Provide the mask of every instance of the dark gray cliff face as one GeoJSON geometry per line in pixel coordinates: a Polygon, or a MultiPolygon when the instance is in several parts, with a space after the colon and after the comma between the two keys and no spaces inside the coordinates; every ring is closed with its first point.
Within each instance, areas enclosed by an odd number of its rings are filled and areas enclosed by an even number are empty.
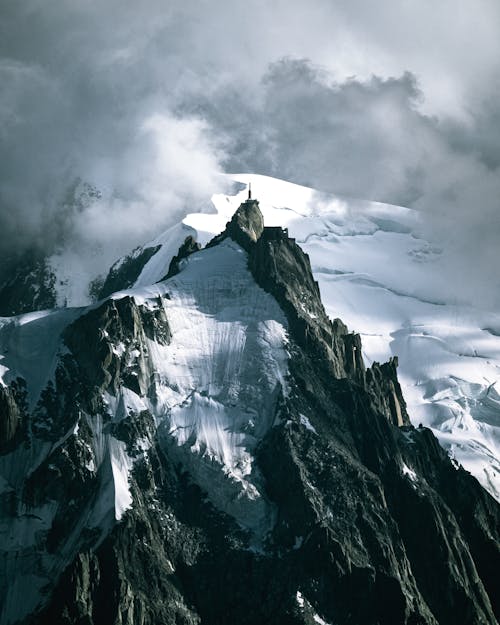
{"type": "Polygon", "coordinates": [[[117,261],[110,269],[100,288],[95,288],[94,298],[98,300],[105,298],[117,291],[129,288],[135,283],[145,265],[160,248],[160,246],[152,246],[154,247],[138,248],[129,255],[117,261]]]}
{"type": "Polygon", "coordinates": [[[184,242],[179,249],[178,253],[171,260],[167,274],[162,278],[165,280],[177,274],[181,269],[181,264],[183,260],[192,254],[200,250],[201,246],[196,242],[192,235],[186,237],[184,242]]]}
{"type": "Polygon", "coordinates": [[[0,454],[13,450],[21,441],[24,437],[27,420],[27,409],[25,399],[25,386],[23,378],[13,381],[9,387],[0,386],[0,454]]]}
{"type": "Polygon", "coordinates": [[[48,265],[46,258],[42,254],[32,253],[26,253],[20,258],[4,261],[0,283],[0,316],[7,316],[16,315],[32,311],[52,308],[56,306],[55,276],[48,265]]]}
{"type": "Polygon", "coordinates": [[[275,297],[287,315],[293,337],[298,346],[297,357],[302,359],[302,351],[323,363],[328,377],[352,379],[372,394],[372,400],[386,417],[396,425],[410,424],[396,372],[397,361],[393,360],[381,366],[376,364],[367,372],[362,358],[361,341],[359,335],[351,333],[340,319],[332,321],[328,318],[321,302],[318,284],[313,278],[308,257],[282,228],[266,228],[249,253],[249,266],[258,284],[275,297]]]}
{"type": "MultiPolygon", "coordinates": [[[[127,388],[144,397],[154,397],[158,377],[148,364],[154,345],[168,345],[174,337],[161,298],[153,308],[137,304],[132,297],[107,301],[79,318],[64,331],[65,353],[51,389],[46,391],[33,415],[27,417],[20,386],[2,389],[0,405],[7,415],[0,424],[10,446],[56,440],[78,421],[80,429],[56,448],[34,474],[26,477],[20,496],[23,504],[58,501],[58,511],[50,528],[37,544],[38,556],[30,556],[39,567],[44,553],[66,554],[65,570],[54,569],[54,586],[47,585],[44,604],[25,623],[158,625],[164,623],[219,625],[303,624],[323,622],[335,625],[495,624],[499,614],[496,577],[499,567],[499,506],[464,469],[455,469],[429,429],[411,427],[397,378],[397,360],[364,369],[359,336],[350,333],[340,320],[328,320],[306,256],[282,229],[261,229],[257,202],[245,203],[213,246],[230,237],[247,250],[249,267],[257,283],[276,299],[288,319],[288,388],[276,398],[274,425],[266,431],[256,450],[256,465],[265,486],[265,496],[275,511],[273,528],[259,540],[213,504],[178,457],[161,444],[154,419],[148,412],[130,410],[112,423],[103,399],[127,388]],[[136,459],[129,477],[132,505],[117,524],[111,519],[97,534],[87,522],[77,540],[74,528],[94,509],[108,469],[104,460],[96,471],[90,464],[96,436],[115,436],[136,459]],[[40,422],[46,423],[35,438],[22,437],[40,422]],[[147,452],[141,452],[141,441],[148,441],[147,452]]],[[[1,510],[6,518],[13,513],[13,494],[2,495],[1,510]]]]}

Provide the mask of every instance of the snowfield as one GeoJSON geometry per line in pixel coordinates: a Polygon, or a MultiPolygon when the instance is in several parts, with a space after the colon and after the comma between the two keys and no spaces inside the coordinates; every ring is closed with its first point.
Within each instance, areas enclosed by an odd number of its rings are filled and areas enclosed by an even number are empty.
{"type": "Polygon", "coordinates": [[[172,334],[172,341],[165,346],[149,341],[157,397],[150,408],[159,423],[160,441],[176,454],[215,505],[233,516],[242,525],[262,535],[273,525],[273,509],[262,495],[258,471],[254,465],[253,451],[259,441],[273,424],[276,402],[280,392],[285,392],[288,367],[286,320],[285,315],[273,297],[258,287],[247,267],[247,255],[235,242],[227,240],[217,246],[189,256],[179,274],[159,285],[131,290],[137,301],[154,301],[157,294],[165,294],[164,308],[172,334]]]}

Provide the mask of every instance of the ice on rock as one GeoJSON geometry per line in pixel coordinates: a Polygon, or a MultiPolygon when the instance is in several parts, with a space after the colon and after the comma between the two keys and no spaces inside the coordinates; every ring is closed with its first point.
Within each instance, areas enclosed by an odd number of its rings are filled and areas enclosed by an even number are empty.
{"type": "Polygon", "coordinates": [[[308,430],[314,433],[314,434],[318,434],[316,430],[312,425],[307,417],[301,414],[300,417],[300,423],[308,430]]]}
{"type": "Polygon", "coordinates": [[[414,470],[409,467],[405,464],[403,464],[402,471],[403,469],[403,474],[407,476],[412,482],[416,482],[418,479],[416,474],[414,470]]]}
{"type": "Polygon", "coordinates": [[[132,504],[132,497],[129,488],[129,473],[134,461],[126,454],[125,443],[110,437],[109,446],[110,457],[113,477],[114,489],[114,497],[115,519],[120,520],[126,510],[130,508],[132,504]]]}

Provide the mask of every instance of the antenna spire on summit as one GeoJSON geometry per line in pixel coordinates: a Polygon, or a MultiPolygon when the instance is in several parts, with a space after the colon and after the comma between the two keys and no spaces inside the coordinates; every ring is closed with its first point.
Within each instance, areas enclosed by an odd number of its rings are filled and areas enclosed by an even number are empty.
{"type": "Polygon", "coordinates": [[[248,195],[248,200],[251,200],[251,182],[249,182],[248,195]]]}

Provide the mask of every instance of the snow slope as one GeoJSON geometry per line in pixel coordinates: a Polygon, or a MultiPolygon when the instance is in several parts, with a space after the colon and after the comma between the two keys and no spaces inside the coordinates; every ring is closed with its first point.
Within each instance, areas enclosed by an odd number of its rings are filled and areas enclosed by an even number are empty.
{"type": "Polygon", "coordinates": [[[271,426],[278,393],[286,390],[287,360],[286,318],[274,298],[257,286],[247,267],[246,253],[235,243],[227,239],[222,244],[190,256],[179,274],[159,285],[133,289],[136,301],[145,296],[145,302],[161,293],[169,293],[164,301],[165,311],[172,334],[172,341],[166,346],[150,343],[157,396],[150,408],[160,423],[160,440],[179,456],[195,480],[208,494],[214,504],[236,518],[242,525],[264,533],[272,521],[272,511],[260,492],[259,477],[253,465],[252,453],[257,443],[271,426]]]}
{"type": "MultiPolygon", "coordinates": [[[[407,208],[322,194],[305,187],[259,175],[242,174],[231,176],[234,181],[246,185],[251,181],[253,197],[259,200],[266,226],[285,226],[310,257],[313,272],[320,285],[322,299],[330,317],[340,317],[352,330],[361,333],[366,363],[386,361],[392,355],[399,355],[399,376],[413,423],[430,426],[452,456],[474,475],[493,496],[500,499],[500,314],[479,309],[461,301],[458,294],[452,293],[446,280],[446,253],[433,247],[419,235],[421,214],[407,208]]],[[[246,188],[233,196],[215,195],[212,199],[215,209],[213,214],[199,213],[187,215],[181,224],[168,231],[154,242],[163,246],[144,268],[137,284],[151,283],[162,278],[171,258],[177,251],[180,234],[195,234],[199,243],[204,244],[224,229],[226,223],[247,195],[246,188]]]]}

